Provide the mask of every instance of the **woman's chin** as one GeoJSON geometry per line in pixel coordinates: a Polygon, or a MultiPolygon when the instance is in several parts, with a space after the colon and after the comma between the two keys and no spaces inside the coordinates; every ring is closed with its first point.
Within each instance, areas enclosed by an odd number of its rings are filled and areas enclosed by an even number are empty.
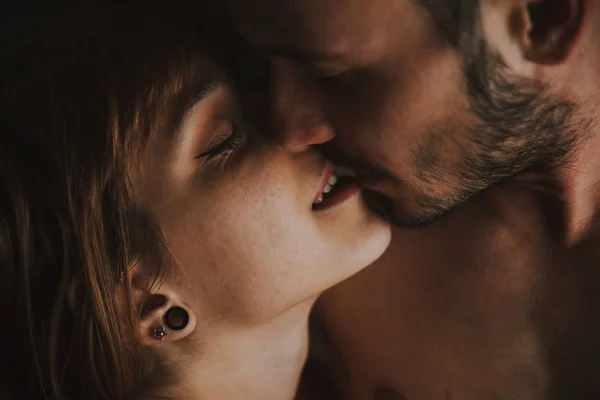
{"type": "Polygon", "coordinates": [[[351,259],[356,260],[352,263],[355,269],[354,273],[358,272],[372,264],[382,256],[389,246],[391,239],[391,226],[378,217],[372,216],[375,222],[369,226],[356,244],[349,249],[348,254],[352,254],[351,259]]]}
{"type": "Polygon", "coordinates": [[[362,199],[357,198],[351,209],[338,218],[332,218],[326,226],[322,226],[322,232],[325,236],[334,254],[330,253],[334,264],[338,266],[339,280],[344,280],[367,267],[381,257],[388,247],[391,239],[391,225],[366,207],[362,199]]]}
{"type": "Polygon", "coordinates": [[[362,255],[361,260],[368,260],[372,262],[381,256],[389,244],[391,237],[391,225],[375,212],[369,209],[359,194],[329,210],[319,211],[320,215],[316,215],[321,234],[331,243],[340,248],[346,248],[349,254],[358,253],[362,255]]]}

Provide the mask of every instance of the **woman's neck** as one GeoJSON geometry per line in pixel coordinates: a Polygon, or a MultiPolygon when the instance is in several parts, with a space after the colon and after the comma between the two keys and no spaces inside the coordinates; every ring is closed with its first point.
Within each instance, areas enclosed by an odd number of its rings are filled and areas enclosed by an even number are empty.
{"type": "Polygon", "coordinates": [[[199,400],[208,399],[212,400],[229,399],[261,400],[266,399],[293,399],[295,394],[299,377],[306,359],[308,346],[308,317],[314,301],[310,300],[297,306],[265,324],[241,330],[232,328],[222,329],[202,346],[201,354],[191,355],[190,359],[177,362],[184,370],[185,393],[180,398],[199,400]]]}

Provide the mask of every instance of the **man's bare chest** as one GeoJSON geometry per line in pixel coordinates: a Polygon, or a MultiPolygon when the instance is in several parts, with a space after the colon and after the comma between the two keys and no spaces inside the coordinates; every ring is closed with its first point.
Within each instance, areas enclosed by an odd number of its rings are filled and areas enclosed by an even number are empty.
{"type": "Polygon", "coordinates": [[[600,241],[593,237],[573,247],[565,247],[553,232],[555,221],[549,221],[546,214],[534,200],[516,196],[476,205],[452,216],[437,227],[418,232],[396,231],[391,248],[378,263],[324,295],[317,309],[317,316],[326,326],[338,351],[347,362],[347,375],[357,392],[370,391],[379,384],[402,389],[402,393],[415,393],[417,398],[434,398],[445,386],[456,387],[457,393],[470,387],[481,396],[486,396],[489,387],[502,384],[506,371],[529,371],[532,382],[547,379],[563,366],[576,362],[586,363],[587,355],[583,354],[568,362],[566,348],[578,349],[584,342],[593,350],[599,347],[591,344],[590,332],[600,333],[600,325],[591,321],[600,309],[600,271],[596,249],[600,249],[600,241]],[[470,376],[482,376],[477,384],[470,383],[470,376]],[[436,383],[430,382],[430,377],[439,377],[436,383]],[[499,201],[512,201],[512,204],[498,204],[499,201]],[[551,356],[557,352],[564,355],[551,356]]]}

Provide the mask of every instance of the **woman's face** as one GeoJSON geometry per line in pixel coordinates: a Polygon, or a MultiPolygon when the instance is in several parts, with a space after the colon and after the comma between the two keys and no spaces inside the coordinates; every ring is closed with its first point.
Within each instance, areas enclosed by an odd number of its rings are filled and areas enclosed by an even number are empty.
{"type": "Polygon", "coordinates": [[[251,115],[243,115],[242,106],[227,79],[215,64],[206,70],[205,84],[175,131],[158,135],[149,144],[142,167],[143,173],[133,181],[143,206],[153,215],[162,229],[174,257],[177,270],[176,287],[187,292],[190,305],[202,319],[225,321],[234,324],[255,323],[266,320],[318,294],[367,266],[381,255],[390,242],[389,226],[365,208],[358,189],[347,190],[338,184],[318,208],[313,205],[331,174],[331,164],[319,153],[310,148],[319,138],[306,138],[306,148],[289,151],[272,141],[264,126],[265,117],[255,106],[251,115]]]}

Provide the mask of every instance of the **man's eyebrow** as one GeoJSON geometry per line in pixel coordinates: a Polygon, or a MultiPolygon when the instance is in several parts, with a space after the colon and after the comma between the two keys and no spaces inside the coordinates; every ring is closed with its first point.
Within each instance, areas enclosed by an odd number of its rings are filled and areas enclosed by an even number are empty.
{"type": "Polygon", "coordinates": [[[298,48],[267,47],[262,50],[272,56],[278,56],[301,61],[325,62],[326,61],[337,61],[344,58],[344,54],[337,52],[330,52],[313,50],[298,48]]]}

